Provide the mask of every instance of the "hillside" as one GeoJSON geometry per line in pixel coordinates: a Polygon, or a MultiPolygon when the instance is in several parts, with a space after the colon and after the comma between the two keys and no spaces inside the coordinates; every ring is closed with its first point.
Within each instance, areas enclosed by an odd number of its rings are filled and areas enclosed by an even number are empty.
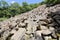
{"type": "MultiPolygon", "coordinates": [[[[43,40],[44,36],[43,38],[42,34],[46,35],[50,34],[54,36],[53,37],[57,38],[56,37],[58,36],[54,33],[57,32],[55,33],[60,33],[60,30],[56,30],[60,28],[59,26],[60,24],[60,4],[57,4],[57,5],[49,7],[46,7],[46,5],[43,5],[36,8],[31,11],[24,13],[20,15],[14,16],[16,17],[11,17],[11,18],[2,22],[0,22],[0,40],[43,40]],[[51,33],[52,33],[53,34],[51,34],[51,33]]],[[[51,38],[52,37],[48,37],[45,39],[47,40],[47,38],[51,38]]],[[[56,39],[58,40],[58,38],[56,39]]]]}

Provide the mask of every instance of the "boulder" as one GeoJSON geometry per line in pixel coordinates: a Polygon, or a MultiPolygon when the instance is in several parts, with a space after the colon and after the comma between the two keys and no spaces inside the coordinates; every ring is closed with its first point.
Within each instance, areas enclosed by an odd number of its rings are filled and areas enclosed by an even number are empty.
{"type": "Polygon", "coordinates": [[[16,32],[14,34],[11,38],[11,40],[21,40],[23,36],[24,36],[26,32],[25,28],[18,28],[20,29],[16,32]]]}

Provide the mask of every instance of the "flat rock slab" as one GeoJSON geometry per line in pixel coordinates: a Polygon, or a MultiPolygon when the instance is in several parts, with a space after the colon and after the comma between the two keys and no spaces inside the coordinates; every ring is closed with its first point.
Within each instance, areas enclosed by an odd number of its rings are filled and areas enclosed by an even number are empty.
{"type": "Polygon", "coordinates": [[[19,40],[24,36],[26,31],[25,28],[19,28],[19,30],[15,33],[14,34],[11,38],[11,40],[19,40]]]}

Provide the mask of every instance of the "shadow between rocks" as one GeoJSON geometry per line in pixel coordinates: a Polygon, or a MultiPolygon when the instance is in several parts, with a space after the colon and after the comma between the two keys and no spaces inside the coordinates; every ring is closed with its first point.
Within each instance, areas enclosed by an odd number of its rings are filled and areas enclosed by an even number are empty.
{"type": "Polygon", "coordinates": [[[50,12],[48,15],[49,18],[51,18],[51,23],[49,23],[53,25],[49,25],[55,28],[56,33],[59,33],[60,35],[60,11],[55,11],[57,12],[50,12]]]}

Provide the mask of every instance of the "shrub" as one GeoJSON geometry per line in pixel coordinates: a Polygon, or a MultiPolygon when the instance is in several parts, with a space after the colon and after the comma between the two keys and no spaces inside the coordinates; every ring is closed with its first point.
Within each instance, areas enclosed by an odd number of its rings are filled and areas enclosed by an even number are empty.
{"type": "Polygon", "coordinates": [[[60,0],[44,0],[44,3],[48,5],[46,6],[52,6],[58,4],[60,4],[60,0]]]}

